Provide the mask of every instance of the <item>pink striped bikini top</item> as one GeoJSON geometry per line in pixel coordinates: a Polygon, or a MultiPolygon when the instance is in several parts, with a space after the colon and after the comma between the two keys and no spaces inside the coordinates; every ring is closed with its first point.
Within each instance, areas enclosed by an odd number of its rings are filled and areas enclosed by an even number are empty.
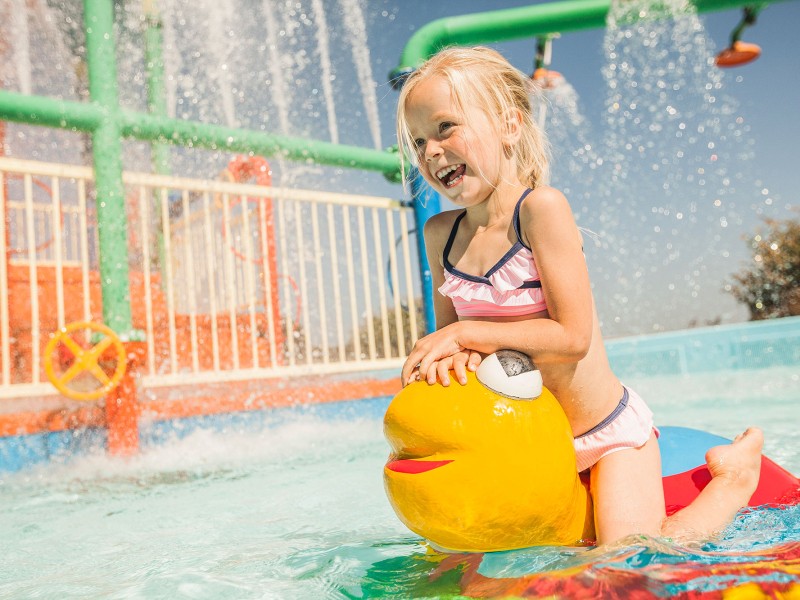
{"type": "Polygon", "coordinates": [[[512,222],[518,240],[495,265],[483,276],[471,275],[458,270],[449,262],[449,256],[460,222],[466,214],[466,210],[456,218],[443,252],[443,261],[445,272],[445,281],[438,291],[451,299],[457,314],[461,317],[484,317],[528,315],[546,310],[547,306],[541,286],[540,277],[530,248],[522,242],[519,215],[521,203],[531,190],[527,189],[522,195],[515,206],[512,222]]]}

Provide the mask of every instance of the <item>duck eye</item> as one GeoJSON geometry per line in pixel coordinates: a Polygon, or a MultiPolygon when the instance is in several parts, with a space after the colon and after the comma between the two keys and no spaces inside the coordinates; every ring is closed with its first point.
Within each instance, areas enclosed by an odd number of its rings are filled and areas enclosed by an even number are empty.
{"type": "Polygon", "coordinates": [[[498,394],[517,400],[532,400],[538,398],[542,391],[542,383],[541,374],[526,354],[512,350],[501,350],[486,357],[481,363],[476,373],[477,378],[481,384],[498,394]]]}

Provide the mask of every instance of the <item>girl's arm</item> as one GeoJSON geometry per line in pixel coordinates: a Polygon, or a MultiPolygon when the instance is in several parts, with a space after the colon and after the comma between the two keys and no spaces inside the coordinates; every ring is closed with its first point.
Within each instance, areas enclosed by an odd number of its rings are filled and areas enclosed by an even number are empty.
{"type": "Polygon", "coordinates": [[[536,364],[577,362],[586,355],[591,341],[593,312],[592,299],[587,269],[581,247],[580,235],[575,224],[569,204],[563,194],[552,188],[543,187],[535,189],[523,202],[520,213],[524,239],[531,247],[539,271],[550,317],[509,322],[493,321],[467,321],[455,322],[418,341],[408,358],[407,364],[418,363],[421,376],[426,378],[431,368],[436,369],[438,361],[452,354],[459,348],[467,348],[486,354],[502,349],[512,349],[527,353],[536,364]]]}
{"type": "MultiPolygon", "coordinates": [[[[436,322],[434,327],[441,329],[458,322],[458,316],[451,300],[437,291],[444,282],[443,250],[455,219],[459,211],[450,211],[432,216],[425,224],[424,232],[425,248],[432,279],[434,310],[436,322]]],[[[438,373],[443,384],[449,385],[449,368],[454,369],[456,377],[462,384],[466,383],[466,369],[475,370],[481,361],[481,357],[477,352],[463,351],[463,348],[454,347],[453,353],[449,356],[452,360],[441,363],[438,373]]],[[[403,387],[411,380],[417,378],[415,370],[418,363],[407,360],[400,375],[403,387]]],[[[437,372],[435,367],[430,373],[433,379],[430,383],[435,383],[437,372]]]]}

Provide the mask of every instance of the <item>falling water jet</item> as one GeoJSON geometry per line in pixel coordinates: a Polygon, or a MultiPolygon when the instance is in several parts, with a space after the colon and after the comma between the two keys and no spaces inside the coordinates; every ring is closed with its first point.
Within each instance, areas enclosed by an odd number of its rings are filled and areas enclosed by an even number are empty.
{"type": "Polygon", "coordinates": [[[339,143],[339,137],[336,113],[336,105],[332,83],[332,72],[329,45],[328,27],[322,0],[312,0],[312,7],[317,25],[316,29],[317,43],[322,73],[321,81],[326,107],[330,140],[334,143],[339,143]]]}
{"type": "Polygon", "coordinates": [[[17,79],[20,90],[23,94],[32,94],[30,47],[30,34],[28,24],[28,13],[25,0],[12,0],[10,8],[10,36],[16,70],[17,79]]]}
{"type": "Polygon", "coordinates": [[[382,148],[380,133],[380,126],[374,80],[370,65],[369,52],[366,35],[366,28],[362,8],[358,0],[341,0],[342,9],[344,14],[344,19],[353,56],[353,61],[356,67],[363,100],[368,122],[372,137],[374,147],[379,150],[382,148]]]}
{"type": "Polygon", "coordinates": [[[231,59],[228,41],[225,34],[229,29],[229,13],[224,4],[216,0],[205,0],[205,11],[209,15],[206,23],[209,59],[215,63],[210,72],[216,80],[225,122],[230,127],[238,127],[235,111],[234,101],[232,93],[231,79],[228,65],[231,59]]]}
{"type": "Polygon", "coordinates": [[[700,21],[686,1],[674,0],[669,3],[675,15],[673,19],[632,22],[631,14],[649,14],[651,3],[615,2],[610,10],[605,45],[609,60],[603,72],[607,81],[605,163],[591,195],[594,206],[588,215],[600,221],[607,256],[598,257],[604,262],[598,280],[613,288],[599,295],[601,313],[611,317],[622,333],[664,329],[686,326],[681,317],[689,312],[728,319],[736,306],[733,299],[723,294],[723,279],[733,267],[732,258],[739,254],[739,235],[745,218],[738,206],[750,204],[746,185],[737,192],[735,184],[749,180],[746,157],[753,154],[742,135],[737,103],[725,95],[722,73],[713,67],[713,49],[700,21]],[[655,291],[655,297],[669,301],[647,300],[655,291]]]}
{"type": "Polygon", "coordinates": [[[178,74],[183,66],[177,43],[174,19],[175,9],[175,0],[161,0],[161,16],[163,43],[163,53],[165,76],[164,84],[165,88],[167,115],[172,118],[176,117],[178,74]]]}

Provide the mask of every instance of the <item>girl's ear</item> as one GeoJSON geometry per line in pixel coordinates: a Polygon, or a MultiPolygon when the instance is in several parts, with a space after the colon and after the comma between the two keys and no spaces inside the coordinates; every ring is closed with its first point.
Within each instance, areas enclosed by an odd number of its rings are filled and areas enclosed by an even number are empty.
{"type": "Polygon", "coordinates": [[[516,144],[519,140],[522,134],[522,127],[523,120],[521,112],[515,108],[510,108],[502,115],[501,130],[502,141],[505,146],[510,147],[516,144]]]}

